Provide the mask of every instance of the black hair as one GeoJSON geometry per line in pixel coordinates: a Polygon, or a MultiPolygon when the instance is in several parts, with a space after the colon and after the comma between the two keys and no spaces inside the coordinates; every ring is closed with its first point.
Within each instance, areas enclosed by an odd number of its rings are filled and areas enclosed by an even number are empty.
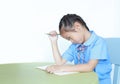
{"type": "Polygon", "coordinates": [[[60,32],[63,27],[65,29],[70,28],[68,29],[72,28],[74,23],[77,22],[78,22],[82,25],[89,31],[89,29],[83,19],[79,16],[75,14],[66,14],[68,15],[64,15],[61,19],[59,25],[59,30],[60,32]]]}

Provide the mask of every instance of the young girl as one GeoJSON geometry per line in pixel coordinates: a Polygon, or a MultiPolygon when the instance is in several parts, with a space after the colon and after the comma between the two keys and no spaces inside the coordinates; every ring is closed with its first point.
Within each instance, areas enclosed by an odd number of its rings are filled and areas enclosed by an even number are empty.
{"type": "Polygon", "coordinates": [[[63,16],[59,24],[59,28],[60,34],[61,36],[69,41],[73,42],[72,43],[69,47],[63,54],[62,57],[59,51],[57,43],[58,35],[56,31],[52,31],[49,33],[49,37],[51,42],[53,54],[54,59],[56,63],[56,65],[54,65],[47,67],[47,71],[51,73],[58,71],[72,71],[85,72],[89,72],[93,71],[96,72],[99,78],[100,84],[111,84],[110,71],[111,73],[111,65],[109,55],[107,49],[106,43],[104,39],[96,34],[94,31],[90,31],[83,19],[79,16],[75,14],[68,14],[63,16]],[[64,65],[67,61],[70,61],[71,63],[73,60],[75,65],[64,65]]]}

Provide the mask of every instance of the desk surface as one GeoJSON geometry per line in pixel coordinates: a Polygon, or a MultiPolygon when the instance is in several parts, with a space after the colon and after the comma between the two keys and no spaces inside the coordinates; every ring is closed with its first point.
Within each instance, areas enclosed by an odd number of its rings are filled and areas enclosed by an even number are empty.
{"type": "Polygon", "coordinates": [[[84,73],[71,74],[69,75],[59,76],[52,74],[50,74],[44,71],[37,69],[35,68],[39,66],[49,64],[47,63],[19,63],[17,64],[1,64],[0,67],[0,84],[98,84],[98,80],[97,76],[94,72],[84,73]]]}

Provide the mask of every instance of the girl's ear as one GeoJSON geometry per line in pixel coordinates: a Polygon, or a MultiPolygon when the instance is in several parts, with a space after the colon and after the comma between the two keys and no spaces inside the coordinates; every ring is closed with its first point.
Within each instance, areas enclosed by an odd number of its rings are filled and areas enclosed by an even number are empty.
{"type": "Polygon", "coordinates": [[[75,22],[73,26],[74,26],[74,30],[77,31],[79,31],[81,27],[81,24],[77,22],[75,22]]]}

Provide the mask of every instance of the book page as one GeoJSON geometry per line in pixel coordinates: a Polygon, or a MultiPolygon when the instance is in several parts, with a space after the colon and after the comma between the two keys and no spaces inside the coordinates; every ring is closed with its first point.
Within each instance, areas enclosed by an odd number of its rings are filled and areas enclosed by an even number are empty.
{"type": "MultiPolygon", "coordinates": [[[[52,74],[59,75],[65,75],[79,73],[77,72],[55,72],[52,74]]],[[[46,66],[40,66],[36,68],[43,70],[46,70],[47,67],[51,65],[44,65],[46,66]]]]}

